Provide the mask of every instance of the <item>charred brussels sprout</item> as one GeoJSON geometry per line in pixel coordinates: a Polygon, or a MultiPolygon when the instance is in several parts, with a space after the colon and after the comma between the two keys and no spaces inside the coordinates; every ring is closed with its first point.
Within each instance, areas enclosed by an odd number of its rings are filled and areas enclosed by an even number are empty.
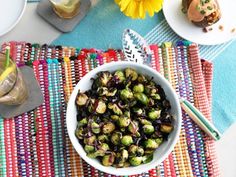
{"type": "Polygon", "coordinates": [[[97,90],[97,92],[99,96],[103,96],[108,94],[108,88],[106,87],[99,87],[97,90]]]}
{"type": "Polygon", "coordinates": [[[148,113],[148,117],[152,120],[158,119],[160,117],[161,111],[162,110],[153,110],[148,113]]]}
{"type": "Polygon", "coordinates": [[[108,122],[104,124],[102,130],[104,134],[108,134],[114,131],[115,130],[115,126],[114,123],[110,122],[108,122]]]}
{"type": "Polygon", "coordinates": [[[134,107],[133,110],[133,112],[139,116],[141,116],[145,111],[140,108],[134,107]]]}
{"type": "Polygon", "coordinates": [[[160,128],[160,131],[166,133],[170,133],[173,129],[173,125],[169,124],[162,124],[160,128]]]}
{"type": "Polygon", "coordinates": [[[128,127],[129,132],[133,134],[136,134],[138,132],[139,128],[138,122],[134,120],[132,121],[131,121],[128,127]]]}
{"type": "Polygon", "coordinates": [[[77,126],[75,133],[76,137],[79,139],[83,139],[84,137],[84,128],[83,127],[79,127],[77,126]]]}
{"type": "Polygon", "coordinates": [[[142,157],[142,160],[144,164],[151,162],[153,159],[153,154],[149,155],[146,155],[142,157]]]}
{"type": "Polygon", "coordinates": [[[117,115],[111,115],[110,117],[113,121],[117,121],[119,118],[119,116],[117,115]]]}
{"type": "Polygon", "coordinates": [[[148,139],[143,143],[145,144],[145,148],[150,149],[155,149],[159,146],[154,139],[148,139]]]}
{"type": "Polygon", "coordinates": [[[138,147],[137,145],[132,145],[130,146],[128,151],[131,156],[135,156],[137,151],[138,147]]]}
{"type": "Polygon", "coordinates": [[[135,93],[134,96],[139,102],[145,105],[148,105],[149,100],[147,96],[143,93],[135,93]]]}
{"type": "Polygon", "coordinates": [[[94,146],[89,145],[85,145],[85,147],[84,148],[86,153],[89,153],[94,152],[95,149],[94,146]]]}
{"type": "Polygon", "coordinates": [[[132,136],[128,135],[126,135],[122,137],[121,142],[122,144],[126,146],[130,146],[133,142],[132,136]]]}
{"type": "Polygon", "coordinates": [[[138,75],[137,81],[140,83],[146,83],[147,82],[147,78],[143,75],[142,74],[138,75]]]}
{"type": "Polygon", "coordinates": [[[119,145],[121,141],[122,135],[122,133],[120,132],[114,132],[111,136],[111,142],[115,145],[119,145]]]}
{"type": "Polygon", "coordinates": [[[133,92],[138,93],[142,93],[144,91],[144,87],[143,84],[139,83],[140,84],[136,84],[133,88],[133,92]]]}
{"type": "Polygon", "coordinates": [[[88,99],[88,96],[87,95],[83,93],[79,93],[77,96],[77,98],[76,102],[78,106],[84,106],[86,103],[88,99]]]}
{"type": "Polygon", "coordinates": [[[147,134],[152,134],[154,131],[154,127],[151,125],[144,125],[143,128],[144,133],[147,134]]]}
{"type": "Polygon", "coordinates": [[[102,114],[105,113],[106,109],[106,106],[105,102],[104,102],[101,100],[97,100],[95,103],[96,107],[95,110],[98,114],[102,114]]]}
{"type": "Polygon", "coordinates": [[[115,95],[117,93],[117,89],[115,88],[111,89],[110,89],[106,95],[106,96],[111,97],[115,95]]]}
{"type": "Polygon", "coordinates": [[[125,78],[125,77],[124,73],[120,70],[119,70],[115,72],[114,75],[118,81],[118,83],[120,83],[124,82],[125,78]]]}
{"type": "Polygon", "coordinates": [[[146,125],[151,125],[153,124],[149,121],[143,118],[140,118],[139,120],[141,124],[146,125]]]}
{"type": "Polygon", "coordinates": [[[133,99],[133,95],[134,96],[131,90],[127,88],[122,90],[121,89],[120,95],[121,99],[125,101],[127,101],[133,99]]]}
{"type": "Polygon", "coordinates": [[[131,121],[130,118],[127,117],[123,115],[121,116],[120,117],[117,121],[118,125],[121,127],[128,127],[131,121]]]}
{"type": "Polygon", "coordinates": [[[138,78],[138,74],[137,73],[134,69],[130,68],[126,68],[128,69],[125,69],[125,74],[126,78],[131,77],[132,81],[134,81],[138,78]]]}
{"type": "Polygon", "coordinates": [[[96,136],[94,135],[91,136],[86,138],[84,138],[84,144],[91,145],[93,145],[96,139],[96,136]]]}
{"type": "Polygon", "coordinates": [[[144,153],[144,149],[142,147],[138,147],[136,153],[136,155],[140,157],[141,155],[142,157],[144,153]]]}
{"type": "Polygon", "coordinates": [[[107,142],[109,139],[107,135],[103,134],[98,136],[98,140],[100,143],[107,142]]]}
{"type": "Polygon", "coordinates": [[[99,123],[98,125],[96,122],[92,122],[91,127],[93,133],[98,134],[99,134],[101,130],[100,129],[99,123]]]}
{"type": "Polygon", "coordinates": [[[124,113],[122,111],[117,104],[111,103],[109,103],[108,106],[108,108],[113,110],[114,113],[118,115],[122,115],[124,113]]]}
{"type": "Polygon", "coordinates": [[[144,158],[140,157],[131,157],[129,160],[130,164],[133,166],[137,166],[141,164],[142,163],[142,159],[144,158]]]}
{"type": "Polygon", "coordinates": [[[115,160],[115,155],[116,154],[113,153],[103,156],[102,160],[102,164],[105,166],[112,166],[115,160]]]}
{"type": "Polygon", "coordinates": [[[105,86],[105,88],[112,77],[112,74],[109,72],[107,71],[105,71],[98,74],[98,76],[99,82],[101,86],[105,86]]]}
{"type": "Polygon", "coordinates": [[[84,119],[81,119],[78,123],[79,126],[83,126],[87,124],[88,123],[87,118],[82,118],[84,119]]]}

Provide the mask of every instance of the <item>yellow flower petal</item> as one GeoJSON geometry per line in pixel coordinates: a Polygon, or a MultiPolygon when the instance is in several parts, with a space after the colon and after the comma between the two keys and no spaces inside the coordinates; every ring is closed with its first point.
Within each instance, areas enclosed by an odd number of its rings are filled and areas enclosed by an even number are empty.
{"type": "Polygon", "coordinates": [[[144,1],[144,5],[145,9],[149,14],[151,17],[154,15],[154,9],[151,4],[150,1],[144,1]]]}
{"type": "Polygon", "coordinates": [[[121,0],[120,5],[120,10],[123,11],[124,11],[132,0],[121,0]]]}
{"type": "Polygon", "coordinates": [[[147,11],[150,16],[153,16],[155,12],[159,12],[161,10],[162,6],[163,0],[113,0],[120,6],[120,10],[127,16],[134,18],[145,18],[146,14],[147,11]]]}
{"type": "Polygon", "coordinates": [[[139,6],[139,17],[143,19],[144,17],[145,19],[145,9],[144,11],[143,1],[140,1],[139,6]]]}

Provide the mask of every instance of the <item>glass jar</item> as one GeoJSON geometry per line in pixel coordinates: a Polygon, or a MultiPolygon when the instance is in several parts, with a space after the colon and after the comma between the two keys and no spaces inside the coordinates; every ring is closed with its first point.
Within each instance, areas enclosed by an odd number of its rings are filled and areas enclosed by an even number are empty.
{"type": "Polygon", "coordinates": [[[80,1],[81,0],[49,0],[51,3],[54,11],[59,17],[69,19],[69,18],[73,18],[75,16],[79,13],[80,1]]]}
{"type": "Polygon", "coordinates": [[[28,97],[28,91],[25,84],[21,71],[17,68],[16,63],[11,60],[10,59],[9,65],[6,69],[5,66],[5,61],[6,57],[5,54],[1,53],[0,54],[0,104],[13,105],[19,105],[23,103],[28,97]]]}

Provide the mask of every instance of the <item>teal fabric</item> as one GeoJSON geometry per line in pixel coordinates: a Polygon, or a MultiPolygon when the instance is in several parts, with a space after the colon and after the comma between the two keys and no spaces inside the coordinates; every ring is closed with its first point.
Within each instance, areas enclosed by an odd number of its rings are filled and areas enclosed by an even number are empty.
{"type": "Polygon", "coordinates": [[[79,47],[80,48],[97,48],[101,49],[114,48],[121,48],[122,43],[121,42],[121,37],[123,32],[125,28],[130,28],[136,31],[142,35],[146,34],[159,23],[157,22],[164,18],[162,14],[156,15],[152,18],[148,17],[143,20],[134,20],[123,15],[120,11],[118,7],[113,0],[99,0],[95,7],[93,7],[87,15],[87,17],[83,19],[79,25],[75,28],[73,32],[62,35],[52,43],[56,44],[60,44],[79,47]]]}
{"type": "Polygon", "coordinates": [[[230,125],[236,121],[236,66],[236,41],[235,41],[225,50],[216,58],[213,60],[214,66],[213,92],[213,120],[217,128],[222,132],[224,132],[230,125]]]}
{"type": "MultiPolygon", "coordinates": [[[[98,4],[92,9],[90,11],[85,19],[77,26],[73,32],[61,35],[60,37],[53,42],[53,44],[71,46],[75,46],[79,48],[96,48],[100,49],[115,48],[122,48],[121,37],[124,29],[131,28],[144,36],[163,19],[163,14],[160,13],[152,18],[149,17],[144,20],[133,20],[123,15],[113,0],[100,0],[98,4]]],[[[207,56],[207,59],[213,60],[214,66],[213,95],[213,110],[212,114],[214,123],[219,130],[223,132],[234,122],[236,121],[236,99],[234,98],[236,94],[236,41],[216,58],[213,58],[218,54],[219,50],[225,47],[216,47],[200,46],[201,51],[205,54],[201,57],[207,56]]],[[[163,39],[173,41],[177,39],[170,28],[163,27],[165,28],[158,27],[151,33],[156,35],[159,42],[163,39]]],[[[149,40],[153,42],[157,41],[149,40]]]]}

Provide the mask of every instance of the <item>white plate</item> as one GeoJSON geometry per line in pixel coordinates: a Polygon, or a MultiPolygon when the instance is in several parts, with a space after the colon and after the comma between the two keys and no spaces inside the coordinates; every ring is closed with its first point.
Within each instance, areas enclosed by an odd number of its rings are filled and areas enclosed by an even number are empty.
{"type": "Polygon", "coordinates": [[[234,0],[218,0],[221,9],[222,15],[221,19],[217,23],[212,26],[213,30],[206,33],[202,32],[202,28],[196,26],[189,21],[188,20],[185,14],[183,14],[181,10],[182,8],[182,0],[164,0],[163,8],[163,12],[167,21],[170,26],[177,34],[183,38],[196,43],[204,45],[214,45],[224,43],[233,39],[236,37],[236,31],[233,33],[230,31],[234,28],[236,28],[236,1],[234,0]],[[218,26],[222,25],[224,29],[223,31],[220,30],[218,26]]]}
{"type": "Polygon", "coordinates": [[[11,30],[17,24],[21,18],[25,9],[27,0],[0,0],[0,36],[1,36],[5,34],[11,30]]]}

